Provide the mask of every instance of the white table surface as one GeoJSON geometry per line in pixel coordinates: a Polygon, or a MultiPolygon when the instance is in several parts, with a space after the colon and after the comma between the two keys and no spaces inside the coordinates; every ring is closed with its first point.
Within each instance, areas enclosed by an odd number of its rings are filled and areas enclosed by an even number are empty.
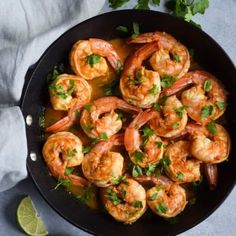
{"type": "MultiPolygon", "coordinates": [[[[30,195],[34,202],[51,236],[87,236],[88,234],[70,224],[61,217],[53,210],[48,205],[42,198],[29,177],[27,179],[21,182],[11,189],[0,194],[0,236],[13,236],[24,235],[19,229],[16,220],[16,209],[17,205],[23,196],[30,195]]],[[[210,0],[210,7],[207,11],[204,16],[200,15],[194,18],[196,21],[202,25],[204,31],[214,38],[223,48],[227,53],[236,65],[236,0],[210,0]]],[[[222,236],[220,235],[229,236],[236,235],[236,189],[234,189],[222,205],[208,218],[203,222],[182,234],[180,236],[222,236]]],[[[130,1],[123,9],[129,8],[134,5],[134,1],[130,1]]],[[[111,10],[106,4],[100,13],[106,12],[111,10]]],[[[163,6],[162,6],[157,9],[164,12],[165,10],[163,6]]]]}

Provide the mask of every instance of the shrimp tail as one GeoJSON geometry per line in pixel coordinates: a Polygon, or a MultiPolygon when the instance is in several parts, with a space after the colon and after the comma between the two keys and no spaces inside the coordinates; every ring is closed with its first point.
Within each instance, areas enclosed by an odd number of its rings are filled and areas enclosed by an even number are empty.
{"type": "Polygon", "coordinates": [[[215,190],[217,186],[218,182],[218,169],[216,164],[214,164],[204,163],[203,166],[203,170],[205,175],[207,179],[210,190],[215,190]]]}
{"type": "Polygon", "coordinates": [[[54,124],[48,127],[47,127],[45,131],[48,132],[55,133],[60,131],[64,131],[68,129],[72,124],[73,123],[69,117],[70,116],[67,116],[58,121],[54,124]]]}

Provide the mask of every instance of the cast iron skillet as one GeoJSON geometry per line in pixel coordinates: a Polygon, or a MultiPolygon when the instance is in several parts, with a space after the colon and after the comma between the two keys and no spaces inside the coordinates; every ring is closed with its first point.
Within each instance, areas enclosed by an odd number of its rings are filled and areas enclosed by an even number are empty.
{"type": "Polygon", "coordinates": [[[202,221],[212,213],[225,199],[233,188],[235,183],[236,177],[235,167],[236,165],[236,146],[232,145],[232,149],[228,160],[219,165],[219,182],[216,191],[209,191],[207,184],[202,185],[195,205],[186,207],[183,213],[179,215],[177,224],[172,224],[156,216],[148,216],[140,219],[132,225],[125,225],[117,222],[104,212],[92,210],[71,196],[64,189],[56,190],[52,190],[56,182],[49,174],[49,172],[43,160],[41,151],[44,141],[41,136],[41,131],[38,122],[43,106],[47,103],[48,99],[46,77],[53,67],[63,62],[68,64],[68,55],[73,44],[80,39],[86,39],[91,37],[106,38],[112,38],[128,36],[116,30],[116,26],[123,25],[132,28],[132,22],[139,22],[141,32],[162,31],[168,32],[189,48],[193,48],[195,52],[195,58],[204,68],[219,78],[224,84],[226,89],[229,93],[228,100],[229,105],[225,114],[227,122],[225,125],[230,134],[232,140],[232,144],[236,143],[236,78],[235,67],[221,47],[207,34],[182,20],[160,12],[150,11],[125,10],[112,12],[97,16],[77,25],[65,33],[54,42],[45,52],[37,64],[28,83],[25,87],[22,103],[22,109],[24,117],[31,115],[33,119],[32,125],[26,125],[28,145],[28,150],[27,166],[30,174],[40,192],[47,202],[62,216],[67,220],[78,227],[90,233],[97,235],[111,235],[115,236],[136,235],[175,235],[184,231],[194,226],[202,221]],[[37,160],[32,162],[32,152],[36,154],[37,160]]]}

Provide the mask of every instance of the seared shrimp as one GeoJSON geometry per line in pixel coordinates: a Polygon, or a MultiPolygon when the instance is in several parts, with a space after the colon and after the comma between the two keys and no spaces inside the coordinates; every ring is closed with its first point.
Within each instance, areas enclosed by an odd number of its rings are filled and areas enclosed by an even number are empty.
{"type": "Polygon", "coordinates": [[[106,58],[114,70],[118,71],[121,69],[122,65],[121,61],[118,55],[113,48],[111,44],[104,40],[95,38],[92,38],[88,40],[80,40],[73,45],[70,55],[70,63],[71,67],[76,74],[79,75],[88,80],[91,80],[98,77],[106,75],[108,72],[108,66],[106,60],[106,58]]]}
{"type": "Polygon", "coordinates": [[[119,131],[122,127],[122,122],[118,114],[113,110],[120,109],[125,111],[138,112],[141,110],[137,108],[116,97],[104,97],[94,101],[90,104],[86,105],[81,115],[80,123],[82,128],[87,135],[91,138],[99,138],[102,134],[108,138],[119,131]]]}
{"type": "Polygon", "coordinates": [[[100,187],[104,187],[108,186],[112,184],[120,178],[122,174],[123,166],[124,159],[120,153],[111,151],[111,148],[116,145],[123,145],[123,141],[124,137],[118,134],[111,137],[109,140],[100,142],[94,146],[90,152],[86,154],[82,163],[82,168],[84,176],[91,182],[100,187]]]}
{"type": "Polygon", "coordinates": [[[160,109],[160,111],[154,111],[156,115],[154,118],[149,121],[149,124],[155,131],[159,136],[164,137],[170,138],[171,137],[176,136],[182,132],[184,130],[188,120],[187,113],[184,106],[183,105],[176,96],[171,96],[166,99],[166,100],[160,109]]]}
{"type": "Polygon", "coordinates": [[[165,170],[167,174],[173,181],[182,182],[192,182],[197,181],[199,180],[201,176],[200,169],[200,161],[193,158],[190,152],[190,147],[191,143],[188,141],[179,141],[177,142],[169,145],[165,153],[165,156],[169,158],[170,162],[170,164],[165,166],[165,170]]]}
{"type": "Polygon", "coordinates": [[[193,156],[199,160],[206,163],[210,163],[212,164],[219,163],[225,161],[228,157],[230,151],[231,143],[230,137],[228,133],[221,125],[211,122],[206,125],[206,127],[195,124],[188,124],[186,127],[187,131],[191,134],[192,142],[190,150],[193,156]]]}
{"type": "Polygon", "coordinates": [[[152,104],[156,102],[159,96],[161,90],[160,85],[160,78],[158,73],[150,70],[145,69],[142,65],[142,62],[153,54],[158,48],[158,45],[155,41],[154,43],[148,44],[140,48],[127,58],[121,78],[120,83],[120,87],[122,94],[123,98],[129,103],[142,108],[146,108],[151,107],[152,104]]]}
{"type": "Polygon", "coordinates": [[[203,125],[207,123],[212,120],[215,120],[221,116],[224,112],[226,108],[226,92],[223,87],[214,76],[207,72],[203,71],[194,71],[188,73],[180,79],[175,82],[172,87],[165,90],[165,95],[170,95],[175,93],[190,85],[195,85],[182,93],[182,102],[186,107],[187,112],[190,117],[198,123],[203,125]]]}
{"type": "Polygon", "coordinates": [[[54,110],[68,110],[67,116],[57,122],[49,127],[46,128],[46,132],[54,132],[63,131],[69,128],[74,122],[76,117],[74,112],[79,109],[84,105],[90,101],[91,97],[92,90],[90,86],[87,81],[80,77],[66,74],[63,74],[58,76],[56,80],[51,84],[49,88],[51,103],[54,110]]]}
{"type": "Polygon", "coordinates": [[[160,184],[148,190],[147,191],[147,203],[148,205],[154,213],[162,217],[168,218],[173,217],[174,217],[183,211],[187,203],[186,194],[186,193],[185,189],[180,186],[179,184],[173,182],[169,184],[160,184]]]}
{"type": "Polygon", "coordinates": [[[139,183],[132,179],[128,178],[117,186],[111,186],[106,188],[102,188],[101,191],[102,200],[106,208],[110,215],[118,221],[122,222],[126,224],[130,224],[134,222],[142,216],[146,209],[146,196],[145,189],[139,183]]]}
{"type": "Polygon", "coordinates": [[[58,133],[51,135],[47,140],[43,147],[42,153],[48,167],[52,175],[56,178],[69,179],[72,184],[82,186],[87,185],[87,181],[79,176],[72,174],[66,174],[66,167],[72,167],[80,165],[83,160],[82,144],[79,138],[73,134],[69,132],[58,132],[58,133]]]}
{"type": "Polygon", "coordinates": [[[182,77],[188,70],[190,66],[190,58],[188,50],[184,45],[179,42],[172,36],[164,32],[156,32],[152,33],[147,33],[141,34],[134,38],[132,38],[127,42],[132,43],[148,43],[156,41],[158,42],[160,48],[152,55],[150,59],[150,63],[154,70],[155,70],[159,73],[161,77],[165,75],[172,76],[178,78],[182,77]]]}
{"type": "Polygon", "coordinates": [[[163,155],[163,144],[161,138],[157,136],[153,130],[148,127],[144,127],[144,134],[142,138],[139,133],[139,129],[151,119],[153,115],[153,111],[147,110],[140,113],[130,124],[126,129],[124,141],[125,147],[128,152],[132,162],[142,167],[146,167],[150,164],[156,164],[162,159],[163,155]]]}

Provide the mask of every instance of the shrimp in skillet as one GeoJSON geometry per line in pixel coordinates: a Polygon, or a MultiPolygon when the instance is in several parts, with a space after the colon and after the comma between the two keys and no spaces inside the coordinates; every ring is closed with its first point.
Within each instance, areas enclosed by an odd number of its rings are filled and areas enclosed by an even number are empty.
{"type": "Polygon", "coordinates": [[[156,41],[158,42],[159,48],[150,58],[150,63],[153,69],[157,71],[160,75],[162,77],[166,75],[171,76],[178,78],[182,77],[188,70],[190,66],[190,58],[188,50],[184,45],[179,42],[172,36],[164,32],[156,32],[152,33],[147,33],[141,34],[134,38],[128,40],[129,43],[148,43],[156,41]]]}
{"type": "Polygon", "coordinates": [[[126,224],[130,224],[136,221],[142,216],[146,209],[146,193],[144,188],[137,182],[131,178],[127,178],[122,182],[118,185],[105,188],[102,188],[101,191],[102,200],[109,214],[115,219],[126,224]]]}
{"type": "Polygon", "coordinates": [[[191,143],[188,141],[181,141],[183,140],[170,144],[167,148],[165,152],[165,157],[168,157],[171,163],[165,166],[165,170],[168,176],[174,181],[183,183],[186,182],[192,182],[200,180],[201,176],[200,169],[200,161],[196,159],[193,158],[190,152],[191,143]]]}
{"type": "Polygon", "coordinates": [[[163,144],[161,138],[157,136],[153,130],[147,126],[143,128],[143,136],[140,135],[139,130],[142,126],[146,124],[152,117],[153,113],[150,109],[140,113],[130,124],[126,129],[125,133],[124,142],[125,147],[128,152],[132,162],[142,167],[146,167],[150,164],[156,164],[162,159],[163,155],[163,144]]]}
{"type": "Polygon", "coordinates": [[[116,52],[113,48],[111,44],[104,40],[95,38],[91,38],[87,40],[80,40],[73,45],[70,55],[70,64],[72,69],[77,75],[81,76],[87,80],[91,80],[98,77],[103,76],[107,74],[109,69],[106,61],[107,60],[115,71],[119,72],[122,67],[121,60],[116,52]]]}
{"type": "Polygon", "coordinates": [[[181,98],[183,104],[186,108],[188,115],[194,120],[198,123],[204,125],[212,120],[215,120],[221,116],[224,112],[226,108],[226,92],[223,87],[220,83],[214,76],[207,72],[203,71],[194,71],[188,73],[184,76],[175,82],[172,87],[165,90],[164,93],[168,96],[177,92],[189,86],[190,84],[194,86],[184,91],[183,92],[181,98]]]}
{"type": "Polygon", "coordinates": [[[104,97],[96,100],[91,104],[87,104],[81,115],[80,123],[82,128],[87,135],[91,138],[100,138],[103,134],[108,138],[117,133],[122,127],[122,122],[115,110],[119,109],[130,112],[138,112],[141,110],[131,105],[119,98],[110,96],[111,97],[104,97]]]}
{"type": "Polygon", "coordinates": [[[158,44],[156,42],[144,45],[127,58],[125,63],[120,82],[120,87],[123,98],[129,103],[141,108],[149,108],[152,104],[156,102],[159,96],[161,90],[160,85],[160,78],[158,73],[150,70],[145,69],[142,65],[143,61],[151,56],[158,48],[158,44]]]}
{"type": "Polygon", "coordinates": [[[120,153],[111,151],[112,147],[119,145],[123,145],[123,140],[124,138],[122,134],[112,136],[108,141],[102,141],[96,144],[88,154],[86,154],[82,163],[82,168],[84,176],[91,182],[100,187],[106,187],[112,184],[120,178],[122,174],[123,166],[124,159],[120,153]]]}
{"type": "Polygon", "coordinates": [[[169,218],[174,217],[183,211],[187,203],[186,193],[185,189],[178,184],[173,182],[168,181],[170,182],[168,183],[161,184],[163,183],[161,183],[147,190],[147,203],[151,210],[156,214],[162,217],[169,218]]]}
{"type": "Polygon", "coordinates": [[[176,136],[182,132],[184,130],[188,120],[187,113],[184,106],[183,105],[176,96],[169,96],[171,97],[167,97],[165,101],[163,102],[162,106],[158,107],[157,111],[153,111],[155,114],[154,118],[149,121],[149,126],[150,124],[151,128],[155,130],[156,134],[162,137],[170,138],[171,137],[176,136]]]}
{"type": "Polygon", "coordinates": [[[78,137],[73,134],[69,132],[58,132],[58,133],[51,135],[47,140],[43,147],[42,153],[48,167],[51,173],[55,178],[60,179],[66,179],[70,180],[73,185],[84,186],[89,183],[83,178],[73,174],[66,174],[66,167],[74,167],[80,165],[83,160],[82,143],[78,137]]]}
{"type": "Polygon", "coordinates": [[[231,143],[230,137],[227,131],[220,125],[213,122],[209,122],[205,127],[195,124],[189,124],[185,127],[190,134],[192,140],[190,150],[193,156],[202,162],[214,164],[219,163],[225,161],[228,157],[230,151],[231,143]]]}
{"type": "Polygon", "coordinates": [[[84,105],[90,101],[91,97],[92,90],[90,86],[87,81],[80,77],[72,75],[64,74],[60,74],[57,78],[50,86],[49,88],[51,103],[55,111],[56,110],[63,110],[68,111],[67,116],[57,122],[49,127],[45,128],[47,132],[56,132],[65,130],[69,128],[74,122],[76,118],[75,111],[79,109],[84,105]]]}

